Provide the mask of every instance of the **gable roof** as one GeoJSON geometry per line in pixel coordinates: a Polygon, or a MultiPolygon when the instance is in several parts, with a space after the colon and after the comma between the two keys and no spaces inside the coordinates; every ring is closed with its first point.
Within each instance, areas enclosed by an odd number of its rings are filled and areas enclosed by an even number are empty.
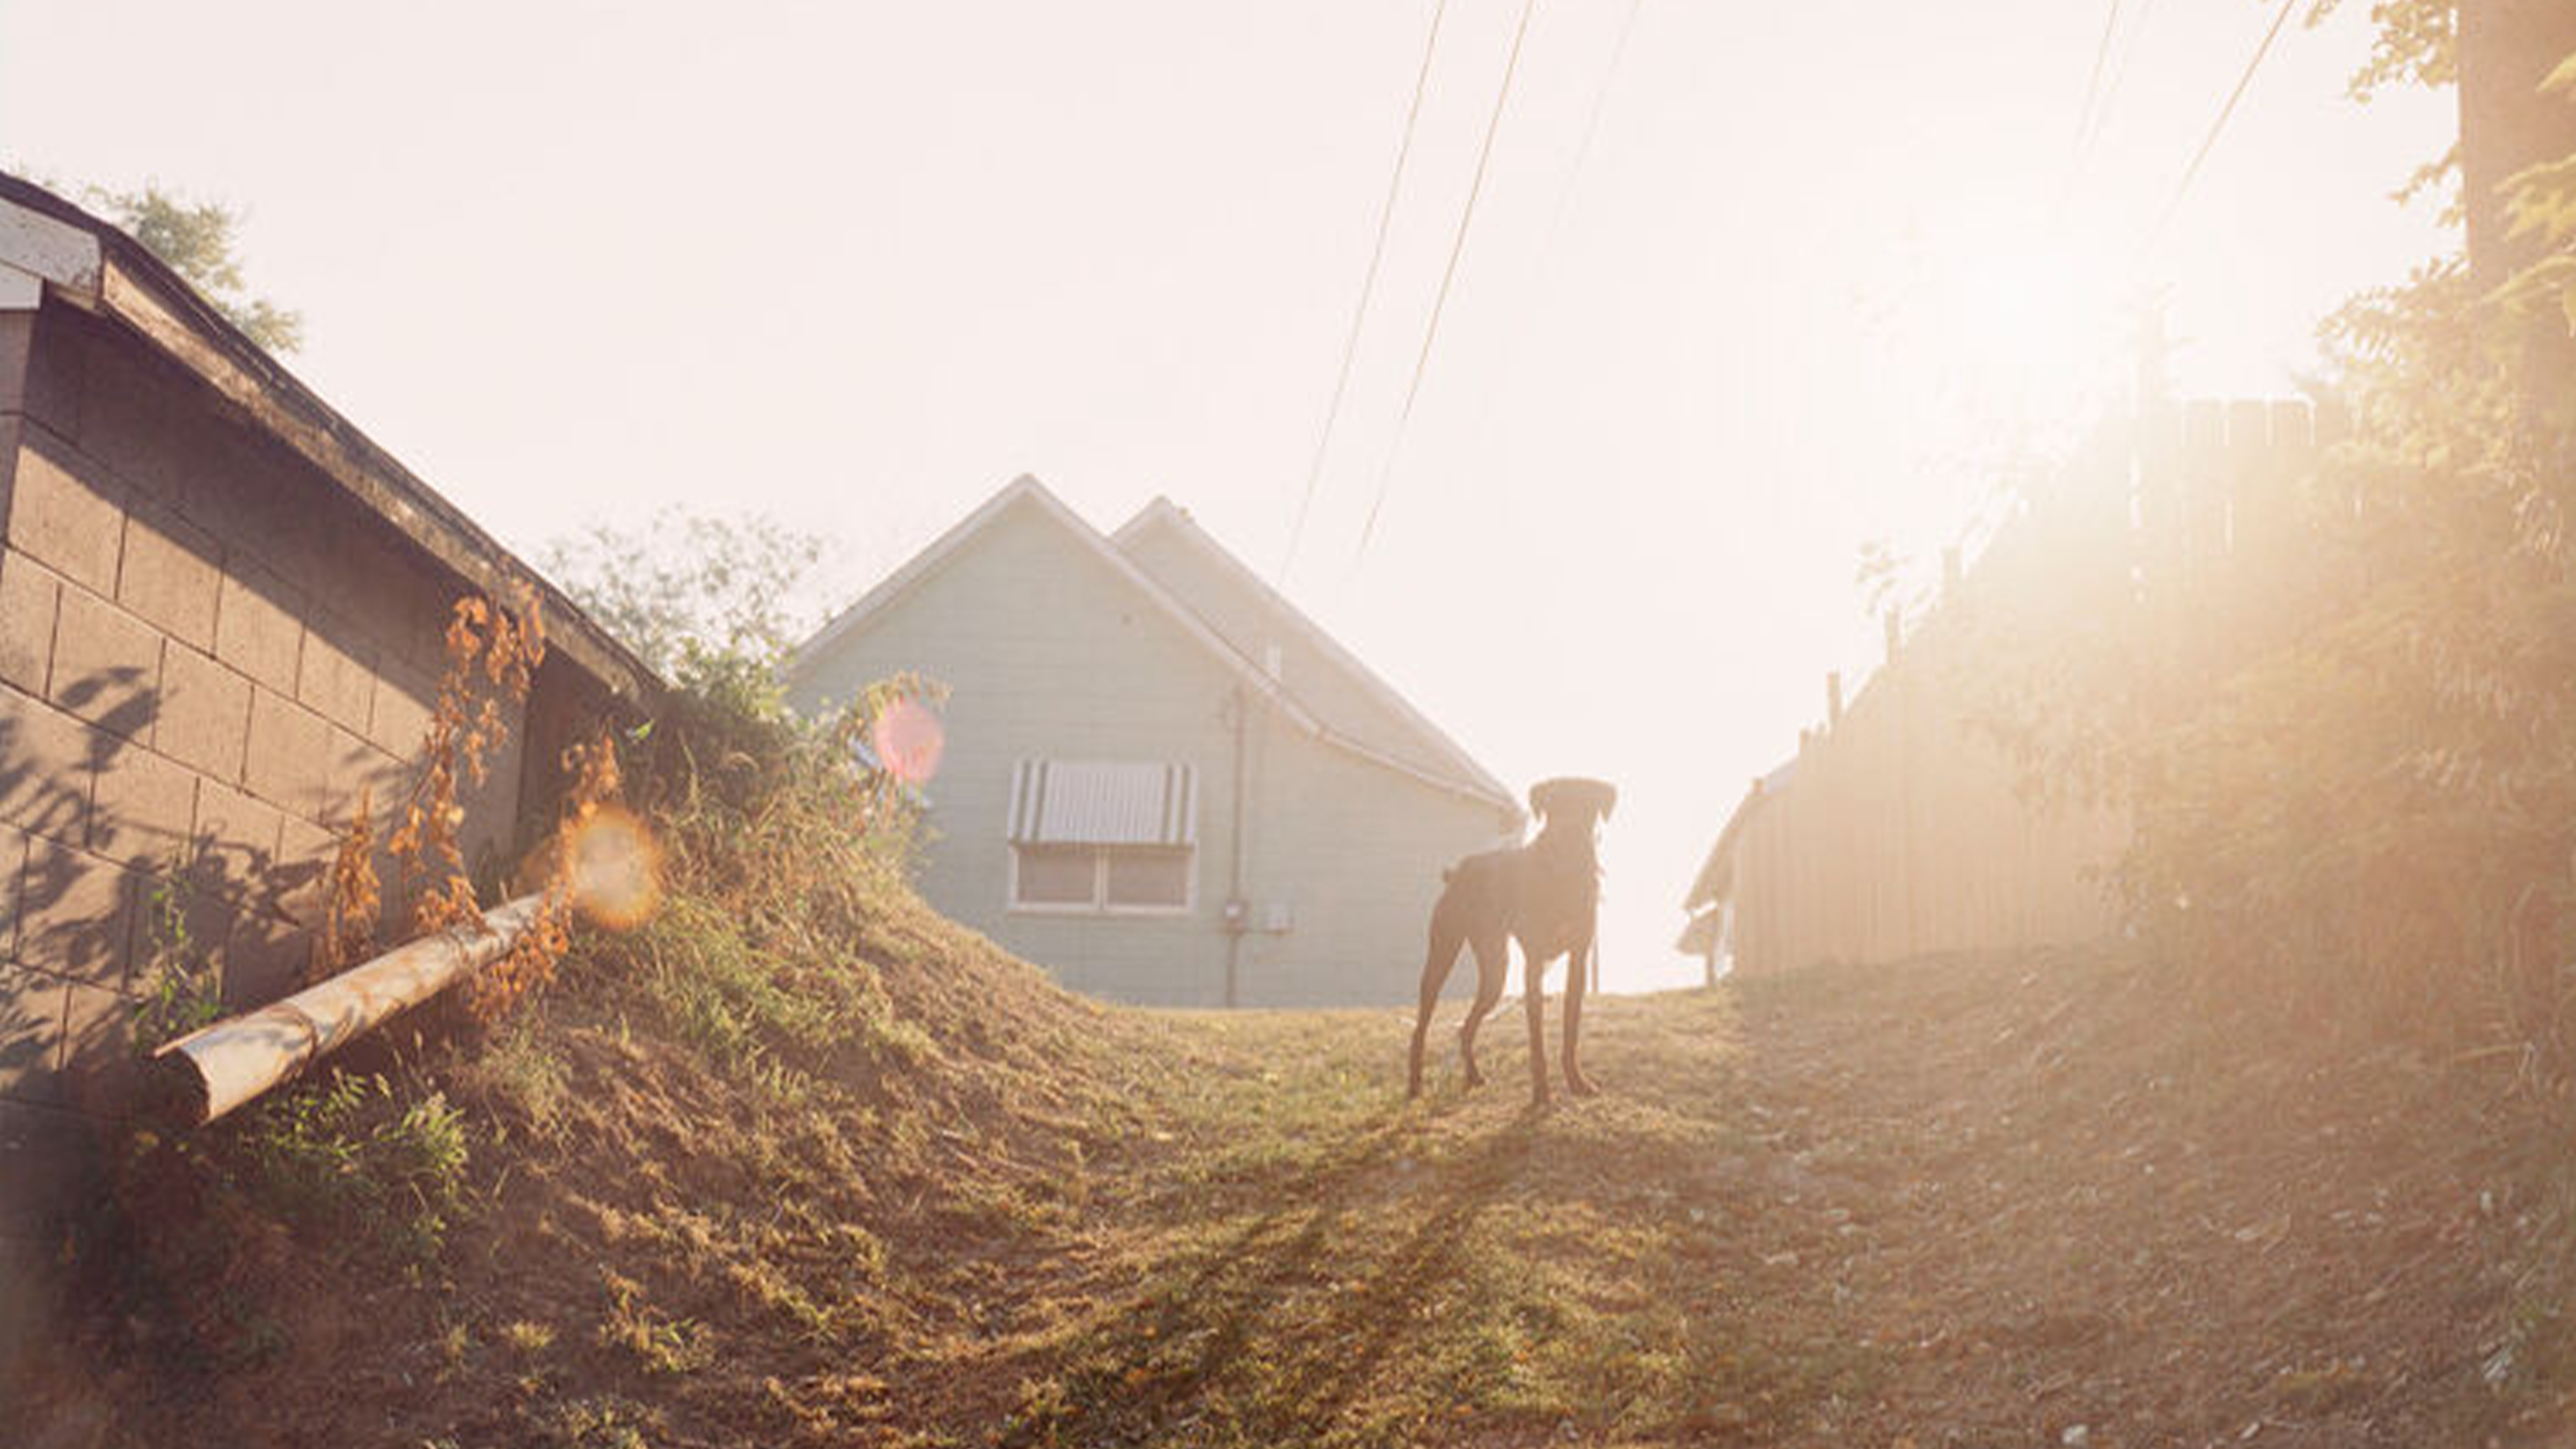
{"type": "MultiPolygon", "coordinates": [[[[1274,625],[1318,655],[1328,670],[1385,719],[1384,731],[1368,730],[1382,747],[1434,770],[1478,783],[1491,793],[1509,800],[1511,792],[1482,768],[1465,750],[1270,584],[1198,526],[1190,512],[1159,495],[1110,537],[1122,551],[1133,552],[1138,542],[1157,530],[1179,539],[1198,556],[1211,564],[1244,603],[1259,611],[1266,625],[1274,625]]],[[[1167,579],[1223,632],[1214,604],[1167,579]]],[[[1247,656],[1257,641],[1238,637],[1228,641],[1247,656]]],[[[1363,731],[1361,720],[1336,721],[1356,734],[1363,731]]]]}
{"type": "MultiPolygon", "coordinates": [[[[786,672],[793,680],[839,641],[859,631],[938,572],[998,520],[1015,509],[1027,508],[1053,523],[1170,621],[1249,691],[1273,703],[1292,726],[1329,747],[1434,788],[1482,801],[1517,817],[1521,809],[1511,793],[1299,615],[1290,614],[1438,743],[1440,753],[1420,762],[1369,743],[1292,692],[1220,632],[1200,612],[1084,520],[1034,477],[1023,473],[839,613],[793,652],[786,672]]],[[[1207,545],[1237,569],[1242,568],[1211,541],[1207,545]]]]}

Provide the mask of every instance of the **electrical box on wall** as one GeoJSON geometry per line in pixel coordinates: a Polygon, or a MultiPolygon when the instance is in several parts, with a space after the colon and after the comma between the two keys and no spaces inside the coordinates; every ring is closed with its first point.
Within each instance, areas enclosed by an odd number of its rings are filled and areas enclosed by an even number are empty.
{"type": "Polygon", "coordinates": [[[1249,917],[1250,903],[1240,898],[1234,898],[1223,902],[1221,917],[1223,929],[1230,933],[1241,933],[1249,929],[1249,917]]]}
{"type": "Polygon", "coordinates": [[[1293,909],[1287,902],[1269,902],[1262,907],[1260,930],[1270,934],[1284,934],[1290,931],[1293,925],[1293,909]]]}

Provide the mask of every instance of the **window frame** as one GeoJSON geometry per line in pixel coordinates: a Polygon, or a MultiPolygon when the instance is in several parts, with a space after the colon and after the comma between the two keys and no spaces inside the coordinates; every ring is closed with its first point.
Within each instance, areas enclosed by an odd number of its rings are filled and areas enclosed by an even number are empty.
{"type": "Polygon", "coordinates": [[[1196,912],[1199,853],[1197,846],[1138,846],[1060,842],[1006,842],[1008,865],[1006,910],[1011,915],[1168,918],[1189,916],[1196,912]],[[1178,855],[1184,860],[1183,899],[1177,904],[1112,904],[1108,896],[1108,865],[1113,852],[1178,855]],[[1021,857],[1023,849],[1077,850],[1089,856],[1092,867],[1091,899],[1086,903],[1023,901],[1021,889],[1021,857]]]}

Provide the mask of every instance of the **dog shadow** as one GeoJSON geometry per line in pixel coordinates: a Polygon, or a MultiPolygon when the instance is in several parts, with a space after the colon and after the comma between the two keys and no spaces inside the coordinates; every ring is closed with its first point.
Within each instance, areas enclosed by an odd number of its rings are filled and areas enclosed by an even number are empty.
{"type": "Polygon", "coordinates": [[[1244,1427],[1280,1443],[1309,1437],[1314,1427],[1338,1418],[1441,1294],[1457,1280],[1476,1221],[1505,1198],[1528,1164],[1543,1113],[1528,1106],[1437,1165],[1439,1184],[1406,1210],[1414,1225],[1391,1254],[1363,1256],[1364,1271],[1350,1271],[1362,1207],[1385,1196],[1387,1175],[1403,1171],[1400,1148],[1420,1148],[1419,1128],[1468,1106],[1460,1095],[1352,1133],[1331,1159],[1273,1207],[1232,1235],[1186,1275],[1151,1291],[1142,1311],[1120,1319],[1116,1348],[1078,1377],[1068,1418],[1022,1426],[1002,1442],[1122,1442],[1158,1436],[1222,1386],[1257,1385],[1244,1427]],[[1320,1323],[1283,1336],[1277,1327],[1319,1291],[1333,1294],[1320,1323]]]}

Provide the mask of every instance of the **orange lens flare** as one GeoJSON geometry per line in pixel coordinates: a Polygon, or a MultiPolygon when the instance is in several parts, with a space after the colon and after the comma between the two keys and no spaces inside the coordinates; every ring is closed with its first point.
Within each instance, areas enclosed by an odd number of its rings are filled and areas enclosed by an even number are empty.
{"type": "Polygon", "coordinates": [[[906,697],[889,704],[873,723],[871,744],[885,771],[904,784],[917,786],[927,783],[938,769],[944,749],[944,731],[937,716],[927,706],[906,697]]]}
{"type": "Polygon", "coordinates": [[[575,905],[589,921],[612,930],[628,930],[649,920],[659,906],[659,851],[644,823],[628,812],[613,805],[600,805],[573,828],[568,854],[575,905]]]}

